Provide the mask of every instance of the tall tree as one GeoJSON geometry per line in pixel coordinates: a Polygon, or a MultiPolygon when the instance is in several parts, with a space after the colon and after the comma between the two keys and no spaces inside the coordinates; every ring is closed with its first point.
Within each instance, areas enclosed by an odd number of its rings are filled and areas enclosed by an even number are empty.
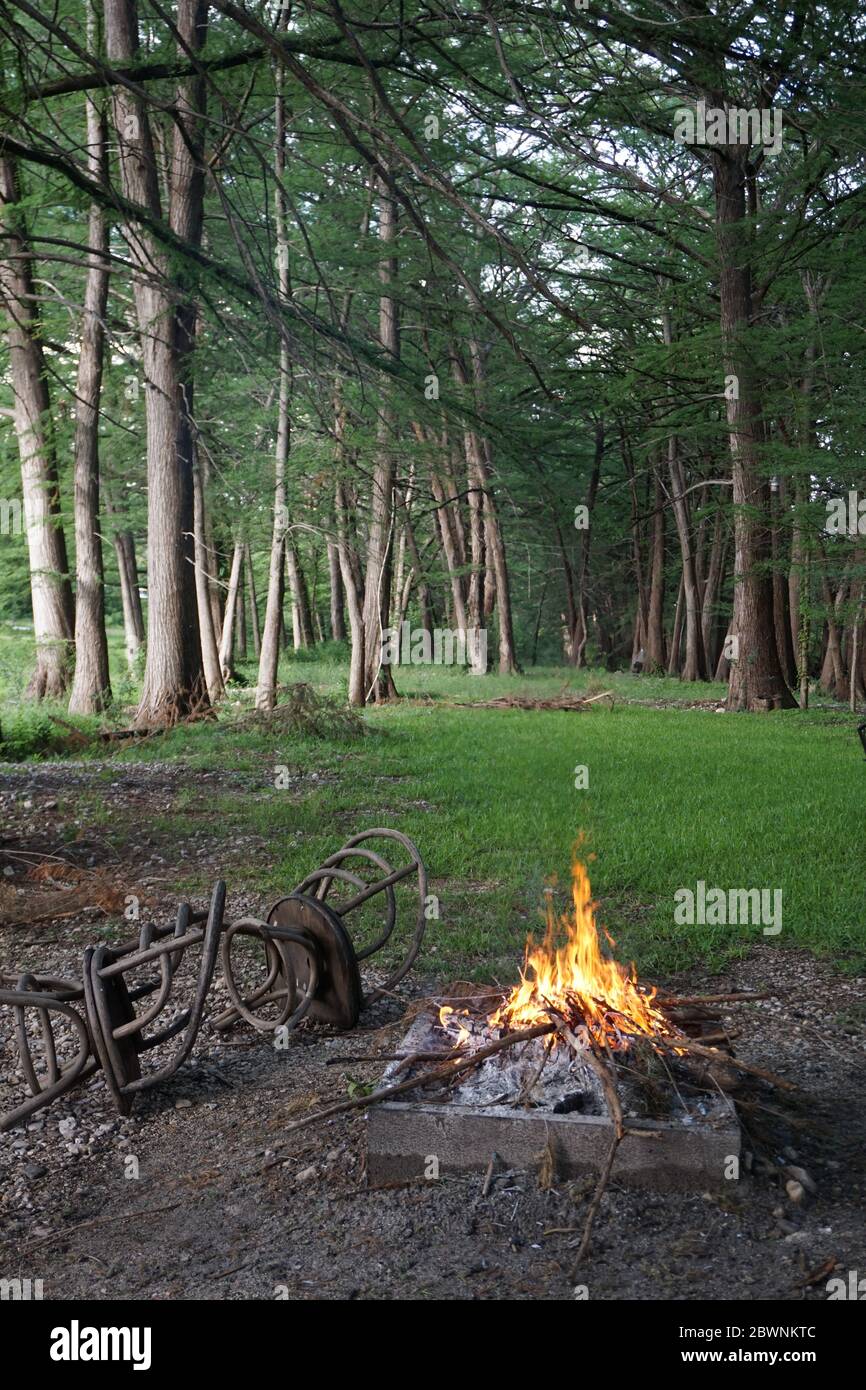
{"type": "MultiPolygon", "coordinates": [[[[76,549],[75,672],[69,707],[72,713],[97,714],[110,704],[111,695],[105,615],[103,554],[100,530],[99,419],[105,345],[105,325],[109,283],[109,239],[106,213],[96,200],[90,206],[88,229],[88,255],[75,401],[74,476],[74,516],[76,549]]],[[[105,182],[107,174],[107,123],[101,99],[85,95],[88,166],[96,181],[105,182]]],[[[100,26],[94,0],[87,0],[87,35],[89,52],[98,54],[100,26]]]]}
{"type": "Polygon", "coordinates": [[[24,522],[27,536],[36,662],[27,691],[35,698],[63,696],[70,676],[74,618],[66,548],[62,523],[52,413],[33,270],[33,256],[22,211],[17,167],[11,158],[0,157],[0,221],[4,234],[0,273],[0,298],[6,318],[14,407],[14,421],[21,466],[24,522]]]}

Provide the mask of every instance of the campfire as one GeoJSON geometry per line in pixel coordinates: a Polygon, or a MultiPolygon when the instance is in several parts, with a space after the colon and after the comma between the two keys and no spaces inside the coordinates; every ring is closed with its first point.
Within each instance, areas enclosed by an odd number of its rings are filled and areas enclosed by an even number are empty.
{"type": "Polygon", "coordinates": [[[322,1117],[362,1103],[368,1107],[368,1176],[376,1184],[423,1174],[433,1155],[446,1171],[483,1171],[485,1193],[496,1170],[534,1169],[546,1184],[596,1171],[599,1182],[587,1212],[578,1258],[586,1251],[592,1222],[608,1179],[663,1188],[702,1189],[721,1186],[740,1152],[740,1130],[730,1094],[747,1074],[784,1087],[787,1083],[734,1056],[731,1039],[717,1005],[756,997],[739,994],[678,998],[639,981],[635,968],[615,959],[613,938],[598,924],[587,867],[576,855],[572,868],[570,900],[566,912],[558,912],[552,888],[545,893],[543,936],[528,939],[517,985],[505,993],[462,984],[418,1012],[373,1096],[341,1103],[321,1113],[322,1117]]]}
{"type": "MultiPolygon", "coordinates": [[[[586,1047],[617,1052],[627,1049],[637,1037],[675,1039],[679,1031],[654,1003],[658,991],[640,986],[633,965],[628,969],[602,952],[588,872],[584,864],[576,857],[572,867],[572,905],[570,911],[557,918],[551,889],[546,891],[546,929],[540,945],[529,935],[520,982],[484,1021],[482,1029],[473,1028],[468,1010],[460,1013],[447,1004],[440,1009],[439,1024],[457,1046],[467,1045],[487,1032],[523,1030],[548,1022],[562,1029],[550,1034],[550,1047],[561,1041],[566,1028],[586,1047]]],[[[611,947],[616,943],[605,933],[611,947]]]]}
{"type": "Polygon", "coordinates": [[[694,1191],[723,1186],[739,1158],[741,1143],[737,1113],[729,1096],[745,1075],[787,1089],[790,1083],[736,1057],[718,1005],[767,997],[749,992],[677,998],[640,982],[633,966],[625,967],[609,951],[616,943],[598,924],[586,865],[574,859],[569,909],[559,916],[551,889],[546,894],[544,934],[540,942],[528,939],[518,985],[506,992],[459,983],[437,998],[413,1006],[410,1025],[372,1094],[339,1101],[288,1125],[290,1133],[360,1107],[367,1109],[367,1177],[373,1185],[449,1172],[484,1171],[483,1195],[489,1191],[496,1171],[535,1170],[545,1185],[593,1172],[600,1176],[587,1212],[577,1262],[586,1251],[593,1220],[609,1177],[632,1184],[694,1191]]]}

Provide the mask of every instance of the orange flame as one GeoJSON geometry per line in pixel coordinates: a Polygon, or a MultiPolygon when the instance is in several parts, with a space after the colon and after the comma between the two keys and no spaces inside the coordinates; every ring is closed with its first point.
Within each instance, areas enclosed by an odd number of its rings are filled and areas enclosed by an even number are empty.
{"type": "Polygon", "coordinates": [[[572,868],[573,913],[556,919],[549,894],[546,907],[546,931],[540,946],[528,938],[520,982],[488,1021],[491,1027],[528,1028],[560,1014],[574,1026],[583,1022],[592,1041],[616,1049],[627,1047],[630,1036],[670,1034],[674,1031],[665,1016],[652,1005],[657,991],[639,987],[633,965],[629,969],[602,955],[587,869],[576,859],[572,868]],[[562,930],[566,935],[558,944],[562,930]]]}
{"type": "MultiPolygon", "coordinates": [[[[457,1033],[453,1033],[451,1024],[452,1018],[457,1021],[458,1015],[454,1009],[448,1006],[442,1006],[439,1011],[439,1023],[444,1031],[452,1035],[455,1047],[462,1047],[471,1039],[472,1035],[470,1030],[464,1024],[457,1022],[457,1033]]],[[[462,1010],[462,1016],[468,1017],[468,1010],[462,1010]]]]}

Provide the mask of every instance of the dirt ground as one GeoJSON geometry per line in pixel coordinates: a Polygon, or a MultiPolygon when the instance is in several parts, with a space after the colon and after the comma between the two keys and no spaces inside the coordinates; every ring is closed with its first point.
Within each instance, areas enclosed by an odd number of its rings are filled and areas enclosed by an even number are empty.
{"type": "MultiPolygon", "coordinates": [[[[863,982],[803,953],[765,942],[717,977],[695,971],[662,982],[683,994],[770,989],[774,997],[729,1009],[739,1056],[797,1083],[792,1095],[758,1085],[745,1091],[741,1113],[748,1170],[719,1192],[684,1195],[609,1189],[602,1200],[589,1255],[575,1276],[574,1259],[594,1178],[541,1190],[537,1173],[500,1172],[484,1196],[481,1175],[446,1177],[378,1191],[365,1185],[365,1119],[360,1111],[290,1135],[285,1126],[311,1109],[346,1098],[350,1085],[376,1081],[384,1065],[340,1058],[390,1052],[405,1030],[404,1012],[412,999],[445,983],[418,978],[396,998],[374,1005],[351,1036],[302,1027],[284,1052],[242,1028],[221,1037],[205,1021],[192,1059],[166,1086],[142,1096],[128,1119],[117,1116],[99,1076],[0,1138],[0,1278],[43,1279],[46,1299],[573,1299],[578,1285],[590,1299],[824,1299],[833,1260],[838,1274],[866,1270],[866,999],[863,982]],[[806,1171],[798,1201],[785,1190],[793,1168],[806,1171]]],[[[118,768],[113,782],[99,781],[99,769],[58,765],[2,771],[0,867],[6,902],[26,907],[46,886],[24,878],[26,867],[57,850],[56,803],[65,790],[102,790],[106,805],[147,817],[171,800],[183,773],[173,764],[118,768]]],[[[229,878],[229,917],[262,907],[231,887],[262,847],[253,841],[224,847],[212,826],[168,847],[147,833],[130,850],[121,875],[172,907],[171,867],[191,857],[229,878]]],[[[77,915],[33,925],[0,926],[0,971],[25,965],[44,974],[79,975],[81,948],[96,937],[102,917],[87,903],[77,915]]],[[[84,815],[76,843],[63,854],[93,874],[118,868],[98,830],[91,834],[84,815]]],[[[9,1015],[0,1018],[0,1110],[21,1098],[9,1015]]]]}

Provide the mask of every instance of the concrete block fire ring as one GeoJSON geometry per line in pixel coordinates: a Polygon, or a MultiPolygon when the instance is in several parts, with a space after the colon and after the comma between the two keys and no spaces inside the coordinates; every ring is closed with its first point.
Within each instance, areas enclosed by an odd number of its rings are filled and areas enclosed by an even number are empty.
{"type": "MultiPolygon", "coordinates": [[[[369,1108],[367,1120],[367,1181],[371,1187],[430,1176],[433,1158],[438,1176],[486,1171],[495,1153],[497,1170],[538,1170],[548,1150],[553,1159],[554,1183],[598,1173],[604,1165],[614,1135],[609,1117],[513,1108],[505,1105],[480,1106],[411,1099],[382,1102],[369,1108]]],[[[722,1187],[731,1171],[731,1159],[741,1154],[741,1134],[734,1106],[726,1097],[711,1124],[626,1118],[627,1133],[618,1148],[611,1175],[612,1182],[661,1190],[699,1191],[722,1187]]]]}

